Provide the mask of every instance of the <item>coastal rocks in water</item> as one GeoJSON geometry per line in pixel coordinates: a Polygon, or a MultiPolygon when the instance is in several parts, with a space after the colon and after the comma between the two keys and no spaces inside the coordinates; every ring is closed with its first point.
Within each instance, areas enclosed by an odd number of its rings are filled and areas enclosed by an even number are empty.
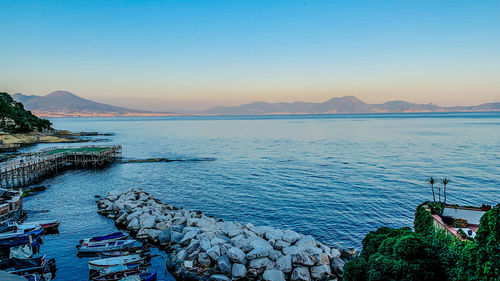
{"type": "Polygon", "coordinates": [[[207,216],[201,212],[182,209],[160,202],[147,193],[139,189],[132,188],[121,192],[109,192],[107,196],[98,202],[98,213],[114,219],[116,224],[128,230],[139,239],[146,239],[160,245],[170,253],[167,266],[177,280],[192,281],[212,280],[217,281],[238,280],[248,278],[267,281],[286,281],[334,280],[343,273],[344,260],[340,257],[346,256],[338,249],[327,246],[317,241],[311,235],[303,235],[289,229],[283,230],[266,226],[255,226],[250,223],[227,222],[207,216]]]}

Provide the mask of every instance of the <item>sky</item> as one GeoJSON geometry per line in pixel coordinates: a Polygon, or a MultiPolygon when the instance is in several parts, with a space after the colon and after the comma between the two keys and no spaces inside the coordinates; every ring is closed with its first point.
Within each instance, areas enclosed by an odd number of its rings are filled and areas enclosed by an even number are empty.
{"type": "Polygon", "coordinates": [[[304,101],[321,102],[337,96],[353,95],[368,103],[382,103],[389,100],[403,100],[419,103],[434,103],[445,106],[468,105],[500,101],[500,0],[462,1],[342,1],[338,0],[320,1],[266,0],[230,1],[119,1],[0,0],[0,92],[44,95],[56,90],[67,90],[82,97],[113,104],[151,110],[204,109],[217,105],[235,105],[256,101],[281,102],[304,101]]]}

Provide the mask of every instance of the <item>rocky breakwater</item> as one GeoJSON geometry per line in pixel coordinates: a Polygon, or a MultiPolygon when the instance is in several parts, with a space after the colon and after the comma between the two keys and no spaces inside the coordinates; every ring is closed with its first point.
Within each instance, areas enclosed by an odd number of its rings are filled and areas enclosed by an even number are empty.
{"type": "Polygon", "coordinates": [[[128,230],[139,239],[147,239],[165,249],[169,254],[167,265],[170,272],[179,280],[200,280],[223,281],[246,279],[273,281],[285,281],[336,280],[341,277],[344,261],[341,256],[341,250],[333,248],[315,240],[312,236],[298,233],[292,230],[285,230],[264,226],[255,226],[250,223],[228,222],[205,215],[200,211],[192,211],[178,208],[161,202],[149,194],[139,189],[129,189],[121,193],[111,192],[104,198],[98,201],[98,212],[113,219],[118,226],[128,230]]]}

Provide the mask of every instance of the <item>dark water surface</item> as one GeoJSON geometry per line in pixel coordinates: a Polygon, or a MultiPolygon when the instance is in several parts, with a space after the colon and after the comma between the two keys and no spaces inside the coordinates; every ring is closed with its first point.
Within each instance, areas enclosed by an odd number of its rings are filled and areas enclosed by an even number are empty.
{"type": "MultiPolygon", "coordinates": [[[[374,114],[325,116],[223,117],[90,118],[52,119],[55,127],[75,131],[95,131],[116,133],[99,144],[121,144],[124,158],[149,158],[163,157],[171,159],[190,160],[214,157],[215,161],[183,161],[179,162],[115,164],[102,171],[71,171],[44,182],[48,190],[25,200],[25,208],[34,211],[27,220],[56,219],[61,221],[61,234],[46,237],[43,251],[56,258],[59,270],[56,280],[85,280],[88,274],[87,259],[77,259],[75,244],[82,238],[114,230],[113,221],[97,214],[94,194],[104,195],[108,190],[140,187],[167,203],[191,209],[199,209],[210,215],[227,219],[293,229],[306,234],[310,234],[327,244],[359,247],[364,234],[384,225],[394,227],[411,226],[414,209],[421,201],[431,199],[430,187],[426,183],[427,176],[451,177],[447,202],[470,205],[497,204],[500,200],[500,113],[441,114],[374,114]]],[[[162,257],[154,258],[154,266],[158,269],[164,268],[162,257]]],[[[39,145],[31,149],[40,149],[49,145],[39,145]]]]}

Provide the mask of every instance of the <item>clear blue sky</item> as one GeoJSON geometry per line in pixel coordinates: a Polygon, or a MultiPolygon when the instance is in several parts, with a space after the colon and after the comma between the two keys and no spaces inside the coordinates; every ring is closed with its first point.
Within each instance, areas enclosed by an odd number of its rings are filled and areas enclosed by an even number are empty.
{"type": "Polygon", "coordinates": [[[203,108],[218,104],[237,104],[256,100],[275,101],[322,101],[335,96],[354,95],[368,102],[381,102],[394,99],[403,99],[415,102],[433,102],[443,105],[473,104],[500,100],[500,1],[237,1],[42,1],[0,1],[0,64],[0,91],[43,95],[55,90],[68,90],[84,97],[117,104],[158,109],[203,108]]]}

